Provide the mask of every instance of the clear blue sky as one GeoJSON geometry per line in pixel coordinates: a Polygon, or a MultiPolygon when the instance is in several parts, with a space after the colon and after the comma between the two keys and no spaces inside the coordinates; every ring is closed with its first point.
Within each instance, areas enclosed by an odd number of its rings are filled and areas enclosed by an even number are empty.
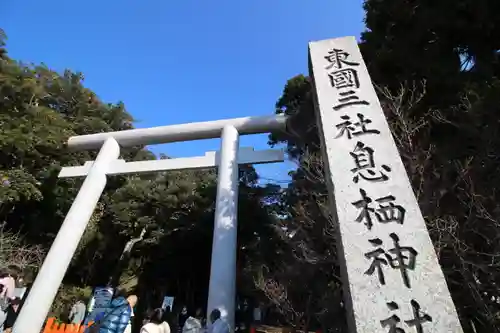
{"type": "MultiPolygon", "coordinates": [[[[70,69],[84,73],[86,85],[97,93],[105,102],[124,101],[128,111],[137,119],[136,127],[145,127],[257,115],[273,114],[275,103],[288,79],[299,73],[307,73],[307,42],[350,35],[358,36],[363,29],[362,0],[258,0],[246,1],[212,0],[148,0],[90,0],[86,1],[56,0],[2,0],[0,6],[0,26],[8,35],[8,52],[11,57],[27,62],[44,63],[56,70],[70,69]]],[[[173,157],[195,156],[211,150],[218,150],[219,139],[153,146],[154,152],[163,152],[173,157]]],[[[287,179],[287,171],[294,166],[290,162],[257,167],[260,177],[281,180],[287,179]]],[[[267,149],[267,135],[255,135],[242,138],[241,145],[267,149]]]]}

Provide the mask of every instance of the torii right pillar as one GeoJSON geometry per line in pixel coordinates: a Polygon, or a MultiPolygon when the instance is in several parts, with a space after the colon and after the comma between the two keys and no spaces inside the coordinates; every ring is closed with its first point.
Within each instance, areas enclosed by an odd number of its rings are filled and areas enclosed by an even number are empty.
{"type": "Polygon", "coordinates": [[[346,308],[348,316],[349,332],[360,333],[415,332],[445,332],[462,333],[463,331],[426,226],[400,156],[356,41],[354,37],[347,37],[309,43],[309,66],[314,85],[316,111],[322,144],[326,176],[332,214],[338,230],[338,250],[340,255],[346,308]]]}
{"type": "MultiPolygon", "coordinates": [[[[227,126],[222,129],[220,155],[220,162],[218,166],[218,173],[215,216],[213,238],[207,314],[207,319],[211,318],[210,313],[217,308],[221,313],[221,317],[226,321],[230,328],[230,332],[234,332],[236,286],[236,267],[237,245],[237,220],[239,173],[238,164],[239,134],[235,127],[227,126]]],[[[208,322],[209,328],[212,323],[208,322]]]]}

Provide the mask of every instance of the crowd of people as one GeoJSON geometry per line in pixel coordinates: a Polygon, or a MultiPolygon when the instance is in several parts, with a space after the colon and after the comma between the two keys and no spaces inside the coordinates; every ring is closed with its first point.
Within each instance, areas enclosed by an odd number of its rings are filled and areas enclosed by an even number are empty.
{"type": "Polygon", "coordinates": [[[22,277],[18,268],[14,266],[10,266],[6,269],[0,269],[0,332],[10,333],[26,295],[27,288],[24,285],[22,277]]]}
{"type": "MultiPolygon", "coordinates": [[[[222,318],[221,313],[218,309],[213,310],[206,319],[203,310],[199,308],[191,313],[185,305],[176,317],[170,307],[153,309],[146,314],[145,319],[140,326],[140,330],[132,329],[134,321],[134,310],[139,298],[135,295],[127,295],[124,291],[117,290],[107,310],[93,319],[94,324],[87,328],[86,333],[130,333],[134,332],[147,333],[229,333],[230,329],[228,323],[222,318]]],[[[6,269],[0,269],[0,333],[11,333],[14,323],[26,297],[29,292],[24,283],[21,271],[15,265],[6,269]]],[[[246,301],[241,306],[237,305],[235,331],[247,331],[251,323],[260,321],[260,313],[256,316],[255,308],[251,317],[245,315],[250,309],[246,301]]],[[[71,324],[83,324],[88,314],[86,303],[82,300],[78,300],[71,308],[68,319],[71,324]]]]}
{"type": "MultiPolygon", "coordinates": [[[[140,329],[139,333],[229,333],[230,329],[228,323],[221,317],[221,313],[217,308],[210,313],[209,322],[208,326],[201,309],[197,309],[193,314],[189,313],[187,307],[183,307],[177,318],[174,317],[169,306],[165,309],[161,308],[154,309],[147,314],[140,329]]],[[[133,323],[134,309],[138,301],[137,295],[126,295],[121,291],[117,291],[108,309],[95,319],[94,323],[87,328],[86,333],[131,333],[133,323]]],[[[70,322],[76,324],[80,324],[84,322],[86,310],[84,303],[80,300],[75,303],[71,309],[69,317],[70,322]]]]}

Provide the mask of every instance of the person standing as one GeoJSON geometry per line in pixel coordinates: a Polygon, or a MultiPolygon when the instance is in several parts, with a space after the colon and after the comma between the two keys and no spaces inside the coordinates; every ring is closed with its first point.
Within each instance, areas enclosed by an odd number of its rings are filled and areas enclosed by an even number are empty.
{"type": "Polygon", "coordinates": [[[12,331],[13,326],[17,318],[21,301],[19,298],[15,298],[10,301],[10,304],[7,310],[7,313],[6,318],[4,324],[4,333],[11,333],[12,331]]]}
{"type": "Polygon", "coordinates": [[[163,321],[169,324],[169,325],[171,332],[177,332],[177,329],[175,317],[174,313],[172,311],[170,306],[167,306],[164,312],[163,313],[163,317],[162,321],[163,321]]]}
{"type": "Polygon", "coordinates": [[[211,312],[210,316],[210,320],[212,324],[211,328],[209,333],[229,333],[230,331],[229,325],[227,323],[222,317],[221,319],[221,314],[220,310],[216,309],[215,309],[211,312]]]}
{"type": "Polygon", "coordinates": [[[247,299],[245,299],[243,303],[243,306],[241,312],[241,316],[240,327],[241,331],[245,332],[249,332],[253,317],[253,313],[249,305],[249,303],[247,299]]]}
{"type": "Polygon", "coordinates": [[[131,333],[132,331],[132,322],[133,318],[135,315],[134,308],[137,301],[137,297],[134,295],[132,295],[128,297],[127,300],[129,303],[129,304],[133,304],[135,305],[131,305],[131,313],[130,318],[124,333],[131,333]]]}
{"type": "Polygon", "coordinates": [[[0,330],[4,328],[4,323],[7,317],[7,311],[11,302],[15,297],[15,283],[17,276],[15,271],[9,267],[9,271],[1,271],[0,274],[0,330]]]}
{"type": "Polygon", "coordinates": [[[72,307],[69,315],[69,319],[71,324],[81,325],[85,317],[86,311],[86,306],[82,300],[77,300],[77,301],[72,307]]]}
{"type": "Polygon", "coordinates": [[[183,327],[186,321],[189,316],[187,307],[185,306],[183,306],[181,311],[178,317],[178,332],[182,332],[183,327]]]}
{"type": "Polygon", "coordinates": [[[149,322],[142,326],[140,333],[170,333],[170,328],[169,324],[165,321],[163,320],[164,318],[164,313],[163,309],[157,307],[149,317],[149,322]]]}
{"type": "Polygon", "coordinates": [[[183,327],[182,332],[183,333],[202,333],[203,327],[202,323],[203,319],[203,313],[202,309],[197,309],[195,315],[193,316],[189,316],[186,320],[183,327]]]}
{"type": "MultiPolygon", "coordinates": [[[[5,297],[2,297],[0,296],[0,332],[3,332],[4,323],[7,315],[7,310],[9,303],[5,297]]],[[[3,292],[4,287],[5,286],[0,284],[0,294],[3,292]]]]}
{"type": "Polygon", "coordinates": [[[0,295],[0,297],[8,299],[13,299],[15,296],[16,281],[17,277],[14,272],[3,272],[1,273],[0,274],[0,283],[3,287],[3,289],[0,295]]]}
{"type": "Polygon", "coordinates": [[[262,311],[261,304],[259,303],[254,307],[253,312],[253,323],[258,325],[261,323],[262,319],[262,311]]]}
{"type": "Polygon", "coordinates": [[[130,322],[132,312],[132,308],[136,305],[137,301],[137,296],[131,294],[127,299],[118,292],[118,296],[112,300],[110,307],[106,313],[103,319],[97,324],[99,329],[97,332],[102,333],[124,333],[127,327],[130,322]]]}

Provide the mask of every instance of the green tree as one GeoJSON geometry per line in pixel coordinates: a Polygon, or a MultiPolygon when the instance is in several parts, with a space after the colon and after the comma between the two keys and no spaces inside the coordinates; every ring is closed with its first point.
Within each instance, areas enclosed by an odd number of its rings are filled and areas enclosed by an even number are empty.
{"type": "Polygon", "coordinates": [[[466,331],[481,331],[498,332],[500,328],[497,285],[500,277],[496,259],[499,250],[496,240],[499,234],[498,180],[496,175],[499,170],[498,149],[498,128],[499,58],[500,45],[495,35],[500,31],[500,19],[492,13],[500,4],[495,1],[449,1],[434,3],[421,1],[417,3],[365,0],[367,31],[363,34],[361,46],[375,80],[381,86],[380,95],[391,123],[391,127],[416,192],[461,319],[466,331]]]}

